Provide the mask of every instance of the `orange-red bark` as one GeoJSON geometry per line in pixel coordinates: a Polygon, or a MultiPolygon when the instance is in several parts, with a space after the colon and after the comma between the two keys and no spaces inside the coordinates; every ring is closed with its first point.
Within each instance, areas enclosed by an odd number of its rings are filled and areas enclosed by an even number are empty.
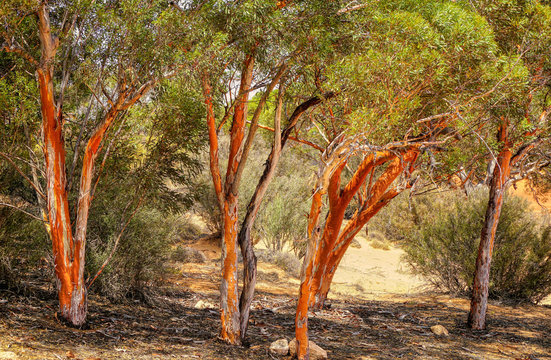
{"type": "MultiPolygon", "coordinates": [[[[235,107],[230,135],[230,144],[227,169],[222,194],[218,196],[224,206],[221,205],[223,226],[222,237],[222,280],[220,288],[221,304],[221,338],[231,344],[241,344],[237,267],[237,250],[239,229],[238,216],[238,197],[239,179],[237,175],[243,149],[244,132],[246,124],[249,91],[251,86],[254,63],[254,56],[251,54],[246,57],[242,73],[238,99],[235,107]]],[[[222,184],[218,182],[218,175],[217,156],[218,147],[216,135],[214,131],[214,119],[210,97],[210,88],[205,78],[203,81],[205,98],[207,105],[207,122],[209,129],[211,166],[211,170],[216,191],[222,184]]]]}
{"type": "MultiPolygon", "coordinates": [[[[393,158],[396,158],[394,162],[372,187],[370,200],[366,206],[369,206],[377,201],[388,187],[403,170],[402,160],[392,153],[388,151],[371,153],[363,160],[351,179],[341,192],[340,187],[340,171],[334,174],[329,185],[329,213],[323,231],[319,258],[321,259],[319,264],[314,267],[314,276],[310,298],[310,304],[322,304],[316,298],[319,294],[323,279],[325,273],[329,270],[327,261],[329,261],[330,253],[340,244],[339,237],[340,230],[343,222],[346,209],[352,199],[358,192],[364,182],[373,169],[383,164],[393,158]]],[[[404,157],[403,162],[409,161],[411,159],[404,157]]]]}
{"type": "Polygon", "coordinates": [[[319,218],[324,192],[323,187],[317,189],[314,195],[309,219],[308,230],[309,241],[301,281],[295,324],[295,335],[298,342],[298,359],[308,359],[308,306],[323,304],[336,269],[353,238],[368,221],[382,208],[404,189],[388,189],[398,176],[405,171],[411,172],[418,155],[419,151],[415,146],[404,151],[401,155],[391,152],[382,152],[373,154],[366,157],[344,189],[340,190],[340,175],[347,161],[342,161],[332,173],[327,186],[327,193],[329,201],[329,212],[322,232],[318,225],[319,218]],[[375,167],[393,160],[373,185],[368,198],[364,196],[361,207],[347,224],[341,233],[340,229],[344,218],[344,212],[350,201],[358,192],[375,167]]]}

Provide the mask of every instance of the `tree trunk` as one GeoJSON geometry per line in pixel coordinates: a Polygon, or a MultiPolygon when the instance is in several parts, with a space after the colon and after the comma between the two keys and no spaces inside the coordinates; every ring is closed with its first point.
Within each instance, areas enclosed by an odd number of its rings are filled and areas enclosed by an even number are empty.
{"type": "Polygon", "coordinates": [[[295,336],[297,340],[297,356],[299,360],[309,360],[308,322],[308,312],[311,286],[313,281],[314,268],[319,265],[319,260],[316,256],[320,245],[320,229],[318,225],[322,204],[322,199],[325,189],[320,188],[314,193],[308,224],[308,244],[302,267],[301,276],[301,284],[299,288],[299,292],[295,322],[295,336]]]}
{"type": "Polygon", "coordinates": [[[240,321],[238,291],[238,276],[237,272],[238,268],[237,246],[238,224],[238,204],[237,197],[230,193],[226,198],[224,202],[224,223],[222,237],[222,279],[220,288],[221,304],[221,338],[228,343],[240,345],[240,321]]]}
{"type": "Polygon", "coordinates": [[[39,6],[38,14],[39,22],[39,34],[41,45],[41,63],[37,71],[43,126],[42,130],[43,134],[44,148],[47,208],[53,252],[56,279],[61,317],[74,326],[80,326],[84,324],[87,310],[86,291],[82,280],[74,270],[74,245],[69,212],[65,163],[65,152],[63,136],[61,105],[57,110],[54,97],[53,74],[53,64],[58,45],[58,41],[51,32],[49,14],[44,1],[39,6]]]}
{"type": "Polygon", "coordinates": [[[480,241],[474,276],[470,311],[468,317],[468,325],[471,329],[480,330],[485,329],[486,325],[486,317],[489,286],[490,268],[495,237],[503,202],[503,198],[506,191],[508,178],[510,173],[510,166],[512,155],[508,142],[507,131],[507,124],[502,124],[498,133],[498,139],[503,147],[498,157],[490,183],[490,194],[480,241]]]}
{"type": "Polygon", "coordinates": [[[224,221],[222,240],[222,280],[220,288],[221,304],[221,338],[229,344],[241,345],[239,300],[238,291],[238,262],[237,249],[239,229],[238,218],[238,200],[239,184],[238,169],[240,165],[243,149],[244,129],[246,125],[248,106],[248,93],[251,85],[254,62],[254,55],[248,55],[245,60],[241,78],[239,94],[235,108],[230,135],[230,145],[227,169],[223,192],[223,210],[222,214],[224,221]]]}
{"type": "MultiPolygon", "coordinates": [[[[394,197],[400,193],[395,190],[386,190],[404,170],[408,164],[413,164],[417,157],[418,151],[412,148],[400,157],[384,153],[368,157],[364,160],[350,181],[342,191],[337,206],[331,204],[336,202],[330,200],[330,208],[321,242],[320,263],[316,268],[310,294],[310,304],[312,308],[318,310],[322,308],[328,293],[332,279],[337,267],[354,237],[371,218],[394,197]],[[393,158],[395,158],[372,186],[370,197],[364,200],[363,206],[357,211],[341,233],[340,229],[346,208],[353,197],[358,191],[366,179],[368,173],[375,167],[393,158]]],[[[331,182],[338,186],[338,182],[332,178],[331,182]]],[[[329,189],[329,197],[333,191],[329,189]]],[[[337,171],[335,175],[341,175],[337,171]]]]}
{"type": "Polygon", "coordinates": [[[50,73],[39,70],[38,75],[41,99],[41,108],[43,120],[44,149],[47,207],[53,251],[56,281],[57,286],[61,317],[73,326],[80,326],[85,323],[86,313],[86,291],[74,270],[74,260],[73,255],[74,247],[66,188],[65,153],[61,122],[55,114],[55,108],[53,98],[53,85],[50,73]]]}
{"type": "Polygon", "coordinates": [[[354,238],[357,234],[369,221],[375,215],[395,197],[402,192],[395,189],[391,189],[382,196],[380,200],[364,212],[356,214],[356,215],[347,225],[340,236],[336,246],[331,253],[327,262],[326,269],[327,269],[322,279],[318,294],[315,298],[318,301],[311,305],[315,309],[322,309],[326,299],[335,273],[346,251],[354,238]]]}
{"type": "Polygon", "coordinates": [[[282,141],[280,132],[281,122],[281,114],[283,102],[283,87],[279,86],[278,101],[275,113],[274,126],[274,138],[271,152],[269,156],[263,173],[258,183],[254,193],[247,207],[247,211],[238,238],[243,258],[243,268],[244,275],[242,292],[240,298],[240,322],[241,340],[244,340],[247,331],[250,308],[254,295],[256,281],[257,267],[257,261],[250,235],[255,219],[266,191],[273,177],[281,155],[282,145],[282,141]]]}

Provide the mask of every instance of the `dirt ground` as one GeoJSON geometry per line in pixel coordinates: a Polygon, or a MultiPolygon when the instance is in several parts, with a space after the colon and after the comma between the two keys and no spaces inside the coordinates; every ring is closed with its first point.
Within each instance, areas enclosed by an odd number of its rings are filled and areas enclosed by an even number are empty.
{"type": "MultiPolygon", "coordinates": [[[[129,359],[276,359],[268,350],[271,342],[281,338],[292,339],[294,335],[294,314],[299,281],[275,265],[259,262],[257,294],[253,303],[247,343],[244,347],[229,346],[217,339],[219,328],[218,301],[219,265],[220,249],[210,239],[184,243],[202,252],[208,260],[203,264],[174,263],[172,275],[158,286],[158,292],[149,304],[129,301],[123,304],[113,304],[95,295],[90,296],[87,328],[71,329],[56,318],[57,300],[46,278],[38,282],[36,277],[25,282],[28,292],[24,295],[0,289],[0,360],[47,359],[77,359],[86,360],[129,359]],[[199,301],[207,305],[202,309],[196,308],[199,301]]],[[[488,313],[488,328],[484,331],[469,331],[465,325],[469,303],[467,299],[457,299],[428,292],[422,279],[411,274],[400,261],[402,250],[392,247],[388,250],[373,249],[361,234],[357,239],[361,247],[350,248],[335,276],[329,299],[330,308],[310,315],[310,338],[327,351],[330,359],[418,359],[551,360],[551,305],[533,305],[513,306],[491,302],[488,313]],[[443,325],[449,332],[449,336],[435,336],[430,328],[435,325],[443,325]]]]}
{"type": "MultiPolygon", "coordinates": [[[[59,322],[55,316],[56,306],[55,294],[35,282],[30,287],[32,296],[23,296],[7,291],[0,291],[0,359],[195,359],[271,359],[268,349],[271,342],[281,338],[291,339],[293,335],[296,279],[290,282],[280,269],[268,264],[260,264],[258,293],[254,302],[248,335],[249,343],[243,347],[229,346],[217,339],[219,324],[217,301],[218,263],[214,259],[202,264],[179,264],[178,270],[162,287],[162,292],[148,305],[141,303],[112,304],[96,296],[91,296],[89,307],[89,322],[86,329],[72,329],[59,322]],[[194,308],[199,299],[208,304],[206,309],[194,308]]],[[[530,306],[514,307],[496,304],[490,305],[487,331],[471,332],[465,326],[468,300],[427,294],[393,295],[377,300],[368,300],[351,296],[344,300],[338,293],[330,302],[331,308],[312,315],[309,322],[311,339],[327,351],[331,359],[551,359],[551,306],[530,306]],[[448,337],[438,337],[431,332],[430,326],[441,324],[451,333],[448,337]]]]}

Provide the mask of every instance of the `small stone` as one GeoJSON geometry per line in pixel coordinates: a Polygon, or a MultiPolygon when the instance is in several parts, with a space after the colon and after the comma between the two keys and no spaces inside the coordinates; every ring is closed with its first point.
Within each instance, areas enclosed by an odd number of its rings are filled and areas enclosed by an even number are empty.
{"type": "Polygon", "coordinates": [[[272,342],[269,349],[271,354],[278,356],[286,356],[289,352],[289,344],[287,340],[285,339],[279,339],[279,340],[272,342]]]}
{"type": "MultiPolygon", "coordinates": [[[[309,341],[309,359],[312,360],[323,360],[327,359],[327,352],[312,341],[309,341]]],[[[295,357],[297,353],[297,341],[295,337],[289,344],[290,356],[295,357]]]]}
{"type": "Polygon", "coordinates": [[[195,309],[214,309],[215,307],[215,306],[207,301],[199,300],[194,306],[195,309]]]}
{"type": "Polygon", "coordinates": [[[18,358],[16,354],[12,352],[6,351],[8,352],[0,351],[0,359],[5,360],[17,360],[18,358]]]}
{"type": "Polygon", "coordinates": [[[435,335],[440,336],[449,336],[449,332],[448,331],[444,326],[440,325],[435,325],[431,327],[431,330],[435,335]]]}

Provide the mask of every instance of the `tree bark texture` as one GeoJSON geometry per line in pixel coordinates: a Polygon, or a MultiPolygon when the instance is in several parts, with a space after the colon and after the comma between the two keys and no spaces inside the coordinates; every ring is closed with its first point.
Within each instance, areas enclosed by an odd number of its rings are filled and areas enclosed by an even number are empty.
{"type": "Polygon", "coordinates": [[[41,61],[37,71],[42,117],[42,128],[44,147],[47,209],[53,252],[56,280],[60,309],[60,317],[75,326],[81,326],[85,323],[87,306],[85,285],[83,279],[75,269],[80,266],[81,259],[75,256],[75,249],[69,212],[68,195],[66,189],[67,184],[65,162],[66,155],[64,145],[61,106],[56,107],[54,96],[53,75],[53,64],[59,40],[51,33],[48,9],[43,1],[39,6],[38,14],[39,24],[39,36],[41,44],[41,61]]]}
{"type": "MultiPolygon", "coordinates": [[[[237,249],[239,229],[238,216],[238,194],[239,184],[238,169],[240,165],[244,142],[244,136],[248,107],[248,95],[251,84],[254,64],[254,55],[248,55],[245,60],[241,78],[240,87],[230,132],[230,145],[227,170],[222,193],[216,195],[223,201],[222,212],[223,227],[222,236],[222,279],[220,289],[221,303],[221,331],[220,338],[230,344],[241,345],[240,315],[238,291],[238,260],[237,249]]],[[[213,161],[217,162],[217,145],[215,148],[211,138],[211,170],[214,166],[213,161]]],[[[207,118],[209,125],[209,136],[214,137],[215,133],[211,135],[213,129],[214,117],[209,115],[210,111],[208,108],[207,118]]],[[[215,189],[218,193],[218,179],[219,167],[213,174],[215,189]]]]}
{"type": "Polygon", "coordinates": [[[331,171],[331,175],[326,177],[328,179],[327,186],[320,184],[314,193],[312,206],[309,217],[308,233],[309,239],[307,251],[304,261],[295,324],[299,359],[308,359],[308,344],[307,323],[309,307],[321,308],[329,290],[332,279],[337,268],[353,238],[370,219],[405,188],[396,188],[388,189],[398,176],[405,171],[411,173],[419,153],[418,148],[412,147],[399,154],[395,152],[385,151],[372,153],[366,156],[353,175],[350,181],[341,189],[341,173],[346,164],[347,158],[343,158],[331,171]],[[352,198],[356,195],[366,180],[368,176],[375,168],[389,162],[388,166],[371,187],[369,197],[365,197],[353,217],[341,231],[345,211],[352,198]],[[322,230],[318,224],[321,210],[322,198],[326,192],[329,202],[329,211],[322,230]]]}
{"type": "Polygon", "coordinates": [[[507,135],[507,124],[505,123],[500,126],[498,133],[498,139],[503,147],[498,156],[490,182],[490,187],[489,200],[482,229],[474,276],[470,310],[468,317],[468,325],[471,329],[480,330],[485,329],[486,325],[486,316],[488,300],[490,269],[495,238],[508,180],[510,173],[510,169],[512,154],[507,135]]]}

